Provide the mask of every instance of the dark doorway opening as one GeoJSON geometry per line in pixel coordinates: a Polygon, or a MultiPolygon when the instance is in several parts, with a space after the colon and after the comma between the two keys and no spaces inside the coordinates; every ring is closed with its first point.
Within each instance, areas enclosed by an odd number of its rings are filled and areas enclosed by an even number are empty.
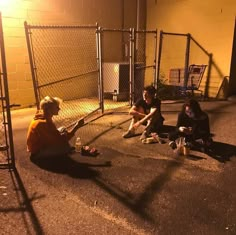
{"type": "Polygon", "coordinates": [[[230,73],[229,84],[229,90],[228,94],[229,96],[236,95],[236,65],[235,67],[236,63],[236,17],[235,20],[234,34],[233,41],[232,53],[231,62],[230,73]]]}

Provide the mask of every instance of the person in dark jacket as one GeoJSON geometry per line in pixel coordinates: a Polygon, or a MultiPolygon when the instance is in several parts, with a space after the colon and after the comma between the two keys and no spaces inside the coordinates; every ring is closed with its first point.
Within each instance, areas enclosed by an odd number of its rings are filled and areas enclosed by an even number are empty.
{"type": "Polygon", "coordinates": [[[178,115],[178,117],[175,131],[171,133],[169,133],[169,140],[170,140],[169,144],[174,150],[177,146],[175,141],[180,137],[184,137],[185,138],[185,142],[189,144],[191,146],[195,144],[196,140],[200,140],[198,142],[202,144],[205,148],[209,147],[211,145],[212,141],[210,130],[209,118],[207,113],[203,111],[202,110],[198,101],[194,99],[188,99],[184,104],[182,108],[182,110],[178,115]]]}

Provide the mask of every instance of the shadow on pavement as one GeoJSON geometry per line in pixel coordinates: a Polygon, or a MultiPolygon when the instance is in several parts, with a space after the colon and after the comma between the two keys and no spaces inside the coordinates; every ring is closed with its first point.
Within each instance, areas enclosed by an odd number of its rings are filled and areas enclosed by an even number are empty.
{"type": "MultiPolygon", "coordinates": [[[[204,153],[218,161],[222,163],[224,163],[231,160],[229,159],[235,156],[236,156],[236,146],[225,143],[213,141],[213,142],[209,149],[205,150],[203,148],[201,145],[197,146],[194,147],[193,150],[204,153]]],[[[191,160],[198,160],[207,159],[205,158],[193,155],[190,155],[188,158],[191,160]]]]}
{"type": "MultiPolygon", "coordinates": [[[[22,225],[24,225],[24,230],[25,230],[27,234],[32,234],[32,229],[34,230],[35,234],[43,234],[43,231],[39,221],[35,212],[31,204],[32,200],[37,200],[45,196],[42,196],[44,195],[38,196],[34,195],[33,197],[29,198],[29,197],[23,183],[19,174],[16,168],[14,168],[9,170],[10,175],[15,192],[15,196],[17,203],[20,206],[17,208],[8,208],[9,212],[14,211],[20,212],[22,215],[21,217],[23,221],[22,225]]],[[[6,212],[8,212],[7,211],[3,211],[6,212]]]]}
{"type": "Polygon", "coordinates": [[[62,157],[58,157],[57,159],[53,158],[49,159],[43,159],[37,160],[31,159],[32,162],[42,169],[56,173],[62,174],[66,174],[74,178],[81,178],[85,179],[86,178],[90,178],[90,179],[98,176],[99,174],[98,172],[90,168],[93,167],[110,167],[111,165],[110,161],[103,163],[96,164],[92,163],[80,162],[75,161],[68,156],[64,156],[62,157]]]}
{"type": "Polygon", "coordinates": [[[111,187],[105,183],[102,179],[98,178],[95,179],[96,184],[105,190],[112,196],[116,198],[121,202],[128,208],[136,214],[141,218],[146,221],[148,221],[154,224],[156,222],[154,217],[153,217],[148,213],[147,208],[148,208],[150,203],[157,194],[160,193],[165,184],[170,180],[172,176],[178,169],[182,164],[182,162],[170,161],[167,166],[165,170],[161,174],[156,177],[147,185],[146,186],[144,190],[140,195],[135,198],[133,196],[129,196],[128,191],[126,192],[121,191],[113,185],[111,187]]]}
{"type": "Polygon", "coordinates": [[[236,146],[225,143],[220,142],[216,142],[214,141],[211,147],[211,150],[207,152],[208,155],[213,158],[219,161],[220,162],[225,163],[226,161],[230,161],[230,157],[231,158],[236,156],[236,146]]]}

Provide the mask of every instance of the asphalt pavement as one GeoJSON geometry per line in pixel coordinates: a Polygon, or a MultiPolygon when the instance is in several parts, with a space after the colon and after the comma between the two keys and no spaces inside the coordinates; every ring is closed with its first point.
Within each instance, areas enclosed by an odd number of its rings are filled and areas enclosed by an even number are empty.
{"type": "MultiPolygon", "coordinates": [[[[26,150],[25,142],[27,127],[35,111],[33,108],[12,111],[12,117],[16,163],[16,170],[0,169],[0,234],[95,234],[152,234],[169,235],[198,234],[209,235],[236,234],[236,189],[235,185],[236,171],[236,125],[235,118],[236,108],[234,100],[229,101],[201,101],[201,106],[209,115],[214,142],[214,150],[210,155],[197,151],[191,151],[189,157],[177,156],[168,145],[168,140],[163,137],[164,143],[143,144],[139,139],[142,130],[140,129],[135,137],[128,139],[122,138],[122,134],[128,127],[130,118],[127,113],[128,107],[120,112],[114,112],[97,119],[80,128],[71,142],[73,144],[76,137],[80,136],[83,143],[97,148],[100,153],[97,157],[82,156],[78,152],[65,159],[38,164],[32,163],[26,150]]],[[[181,102],[164,101],[161,106],[167,129],[175,126],[177,115],[182,106],[181,102]]]]}

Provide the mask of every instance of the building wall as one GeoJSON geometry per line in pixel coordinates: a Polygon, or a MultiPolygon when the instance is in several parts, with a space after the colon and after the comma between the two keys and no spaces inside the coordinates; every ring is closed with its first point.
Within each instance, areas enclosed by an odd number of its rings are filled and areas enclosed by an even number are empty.
{"type": "MultiPolygon", "coordinates": [[[[216,96],[218,92],[224,77],[230,75],[230,66],[231,60],[234,25],[236,13],[236,0],[209,0],[205,1],[187,0],[147,0],[147,28],[157,28],[158,30],[162,30],[166,32],[181,33],[190,33],[203,48],[208,52],[213,54],[213,65],[210,80],[209,87],[212,85],[215,89],[210,89],[210,96],[216,96]]],[[[173,50],[175,49],[173,44],[173,50]]]]}
{"type": "Polygon", "coordinates": [[[9,86],[10,102],[13,103],[21,104],[21,107],[26,107],[34,104],[35,102],[28,55],[24,29],[24,20],[29,24],[36,25],[76,25],[95,25],[97,21],[100,26],[109,28],[136,27],[136,20],[137,9],[136,11],[137,0],[131,0],[127,1],[121,0],[67,0],[0,0],[0,10],[2,14],[5,46],[7,65],[8,80],[9,86]]]}

